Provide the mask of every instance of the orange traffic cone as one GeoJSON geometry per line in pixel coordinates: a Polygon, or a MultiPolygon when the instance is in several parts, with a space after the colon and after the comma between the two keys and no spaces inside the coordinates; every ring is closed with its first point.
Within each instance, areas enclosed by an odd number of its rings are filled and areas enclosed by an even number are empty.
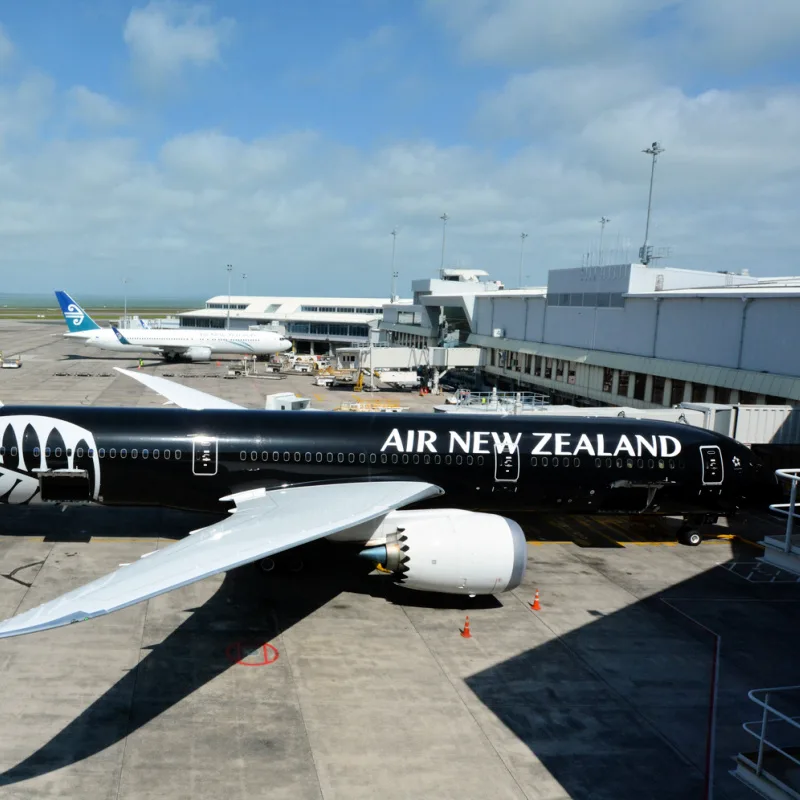
{"type": "Polygon", "coordinates": [[[471,638],[469,617],[467,614],[464,628],[461,632],[461,636],[464,638],[471,638]]]}
{"type": "Polygon", "coordinates": [[[534,602],[530,606],[532,610],[537,611],[541,610],[539,598],[539,593],[538,588],[535,592],[534,602]]]}

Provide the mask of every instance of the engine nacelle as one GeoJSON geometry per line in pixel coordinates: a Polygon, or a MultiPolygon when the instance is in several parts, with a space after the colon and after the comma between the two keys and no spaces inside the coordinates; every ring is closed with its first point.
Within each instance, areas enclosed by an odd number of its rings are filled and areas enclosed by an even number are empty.
{"type": "Polygon", "coordinates": [[[183,358],[193,362],[200,361],[209,361],[211,358],[211,348],[200,346],[190,346],[183,354],[183,358]]]}
{"type": "Polygon", "coordinates": [[[492,594],[513,590],[522,582],[527,562],[527,547],[524,533],[516,522],[498,515],[453,509],[394,511],[387,515],[381,527],[385,535],[385,545],[368,549],[365,553],[380,557],[384,567],[396,574],[398,583],[410,589],[462,595],[492,594]]]}

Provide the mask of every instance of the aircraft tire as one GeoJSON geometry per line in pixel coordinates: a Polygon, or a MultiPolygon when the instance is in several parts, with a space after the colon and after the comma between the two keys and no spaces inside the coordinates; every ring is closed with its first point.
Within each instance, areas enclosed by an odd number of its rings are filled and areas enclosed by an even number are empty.
{"type": "Polygon", "coordinates": [[[701,544],[702,538],[700,532],[695,529],[680,530],[677,537],[680,544],[687,546],[697,546],[701,544]]]}

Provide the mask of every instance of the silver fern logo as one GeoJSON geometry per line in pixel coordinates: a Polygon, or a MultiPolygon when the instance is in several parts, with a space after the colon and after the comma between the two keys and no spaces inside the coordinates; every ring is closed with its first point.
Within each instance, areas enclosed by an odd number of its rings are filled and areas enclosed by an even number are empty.
{"type": "Polygon", "coordinates": [[[82,324],[85,318],[85,314],[82,309],[75,304],[73,303],[68,305],[64,315],[69,319],[73,326],[78,327],[82,324]]]}
{"type": "Polygon", "coordinates": [[[20,414],[11,416],[0,417],[0,503],[25,504],[36,500],[39,493],[38,472],[54,470],[85,470],[89,478],[89,487],[92,500],[98,500],[100,488],[100,463],[94,436],[89,430],[64,420],[45,416],[20,414]]]}

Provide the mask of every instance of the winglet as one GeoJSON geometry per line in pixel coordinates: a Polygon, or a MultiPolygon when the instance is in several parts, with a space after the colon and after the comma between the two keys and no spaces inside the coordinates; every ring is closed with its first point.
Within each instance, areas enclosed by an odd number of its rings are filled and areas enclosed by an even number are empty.
{"type": "Polygon", "coordinates": [[[65,292],[61,290],[56,290],[55,294],[65,320],[70,332],[86,332],[100,329],[100,327],[89,315],[86,311],[65,292]]]}
{"type": "Polygon", "coordinates": [[[120,342],[124,345],[129,345],[131,344],[126,338],[115,326],[111,326],[114,333],[120,342]]]}

